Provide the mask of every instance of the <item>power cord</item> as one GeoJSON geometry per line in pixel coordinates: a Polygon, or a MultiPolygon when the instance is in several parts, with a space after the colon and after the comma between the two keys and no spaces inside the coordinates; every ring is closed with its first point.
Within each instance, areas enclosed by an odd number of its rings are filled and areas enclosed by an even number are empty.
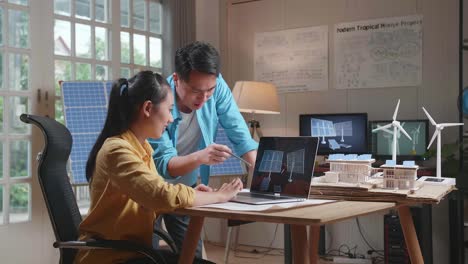
{"type": "Polygon", "coordinates": [[[268,254],[271,252],[278,249],[271,248],[276,238],[277,233],[279,225],[280,224],[276,224],[275,229],[272,240],[270,241],[269,245],[265,251],[260,251],[256,249],[254,249],[250,251],[244,251],[237,249],[238,250],[234,250],[235,254],[236,257],[240,258],[259,259],[264,257],[267,255],[284,255],[284,250],[282,253],[276,254],[268,254]],[[248,256],[244,256],[237,254],[240,252],[258,254],[262,254],[261,256],[255,257],[248,256]]]}
{"type": "MultiPolygon", "coordinates": [[[[381,252],[384,250],[376,250],[368,241],[364,235],[362,231],[362,226],[361,228],[360,222],[358,217],[355,218],[358,229],[361,236],[364,241],[371,250],[380,256],[384,256],[384,254],[379,252],[381,252]]],[[[368,253],[370,251],[369,249],[368,253]]]]}

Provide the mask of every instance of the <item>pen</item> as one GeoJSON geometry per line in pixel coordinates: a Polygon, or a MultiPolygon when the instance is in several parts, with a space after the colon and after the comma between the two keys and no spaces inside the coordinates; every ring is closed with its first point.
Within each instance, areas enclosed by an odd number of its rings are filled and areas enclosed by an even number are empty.
{"type": "Polygon", "coordinates": [[[253,167],[252,166],[250,163],[238,156],[233,153],[229,153],[230,155],[236,158],[244,163],[249,167],[253,167]]]}

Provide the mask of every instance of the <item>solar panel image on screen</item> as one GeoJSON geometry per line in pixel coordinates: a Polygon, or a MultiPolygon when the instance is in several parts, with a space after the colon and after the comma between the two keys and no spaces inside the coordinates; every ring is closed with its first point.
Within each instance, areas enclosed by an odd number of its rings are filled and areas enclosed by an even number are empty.
{"type": "Polygon", "coordinates": [[[304,114],[300,115],[300,135],[305,136],[320,137],[320,143],[318,151],[318,155],[326,155],[336,153],[357,153],[361,154],[367,152],[367,113],[331,113],[329,114],[304,114]]]}
{"type": "MultiPolygon", "coordinates": [[[[210,171],[211,176],[215,175],[219,176],[224,175],[240,175],[247,174],[244,165],[237,159],[233,157],[230,157],[223,163],[211,166],[210,171]]],[[[217,144],[221,144],[226,145],[233,151],[233,146],[223,128],[219,124],[218,126],[217,135],[215,141],[217,144]]]]}
{"type": "Polygon", "coordinates": [[[263,172],[277,172],[277,173],[281,172],[282,161],[283,157],[283,151],[269,150],[265,150],[261,161],[260,166],[258,171],[263,172]]]}
{"type": "Polygon", "coordinates": [[[336,136],[353,136],[353,132],[352,121],[348,121],[344,122],[334,123],[335,130],[336,132],[336,136]]]}
{"type": "Polygon", "coordinates": [[[311,136],[316,137],[332,137],[336,136],[336,133],[334,125],[332,121],[325,120],[321,119],[312,118],[311,121],[311,136]]]}
{"type": "Polygon", "coordinates": [[[89,153],[99,134],[104,124],[107,112],[107,104],[110,93],[112,82],[62,82],[61,86],[63,99],[63,108],[66,126],[71,132],[73,140],[72,151],[70,157],[71,172],[73,183],[86,183],[85,168],[89,153]]]}
{"type": "Polygon", "coordinates": [[[304,174],[304,159],[305,149],[301,149],[296,151],[288,153],[287,154],[287,171],[289,172],[300,173],[304,174]]]}

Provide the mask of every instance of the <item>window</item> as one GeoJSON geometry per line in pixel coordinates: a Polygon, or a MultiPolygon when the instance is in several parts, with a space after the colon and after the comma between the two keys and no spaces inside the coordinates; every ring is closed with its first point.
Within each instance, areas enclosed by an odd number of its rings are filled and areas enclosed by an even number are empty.
{"type": "Polygon", "coordinates": [[[56,99],[56,119],[63,122],[63,117],[60,86],[59,81],[76,80],[106,80],[111,79],[110,43],[111,33],[110,0],[54,0],[54,54],[56,99]]]}
{"type": "Polygon", "coordinates": [[[23,113],[27,113],[31,109],[31,105],[30,62],[31,51],[30,46],[30,14],[27,0],[0,1],[0,40],[0,159],[0,224],[24,222],[31,220],[31,168],[30,164],[31,148],[31,131],[30,127],[21,122],[18,117],[23,113]]]}
{"type": "Polygon", "coordinates": [[[120,55],[121,53],[120,61],[121,65],[120,72],[121,76],[127,78],[140,70],[147,69],[157,72],[162,72],[162,39],[163,35],[162,28],[162,9],[160,1],[130,0],[120,0],[120,55]]]}

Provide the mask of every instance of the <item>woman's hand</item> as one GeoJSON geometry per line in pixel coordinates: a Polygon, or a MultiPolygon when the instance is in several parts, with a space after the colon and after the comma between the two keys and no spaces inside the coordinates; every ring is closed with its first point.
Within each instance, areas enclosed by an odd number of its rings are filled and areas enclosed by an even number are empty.
{"type": "Polygon", "coordinates": [[[226,202],[230,200],[237,195],[237,193],[243,189],[243,186],[242,181],[238,178],[235,179],[229,183],[224,183],[218,191],[217,191],[220,195],[220,202],[226,202]]]}
{"type": "Polygon", "coordinates": [[[226,202],[232,199],[238,192],[242,190],[243,186],[242,182],[238,177],[232,181],[228,183],[222,185],[219,190],[214,191],[209,187],[201,184],[194,188],[196,192],[193,204],[193,206],[197,206],[216,203],[226,202]]]}
{"type": "Polygon", "coordinates": [[[198,184],[200,185],[197,185],[194,189],[198,191],[207,192],[213,192],[213,189],[210,187],[203,184],[198,184]]]}

